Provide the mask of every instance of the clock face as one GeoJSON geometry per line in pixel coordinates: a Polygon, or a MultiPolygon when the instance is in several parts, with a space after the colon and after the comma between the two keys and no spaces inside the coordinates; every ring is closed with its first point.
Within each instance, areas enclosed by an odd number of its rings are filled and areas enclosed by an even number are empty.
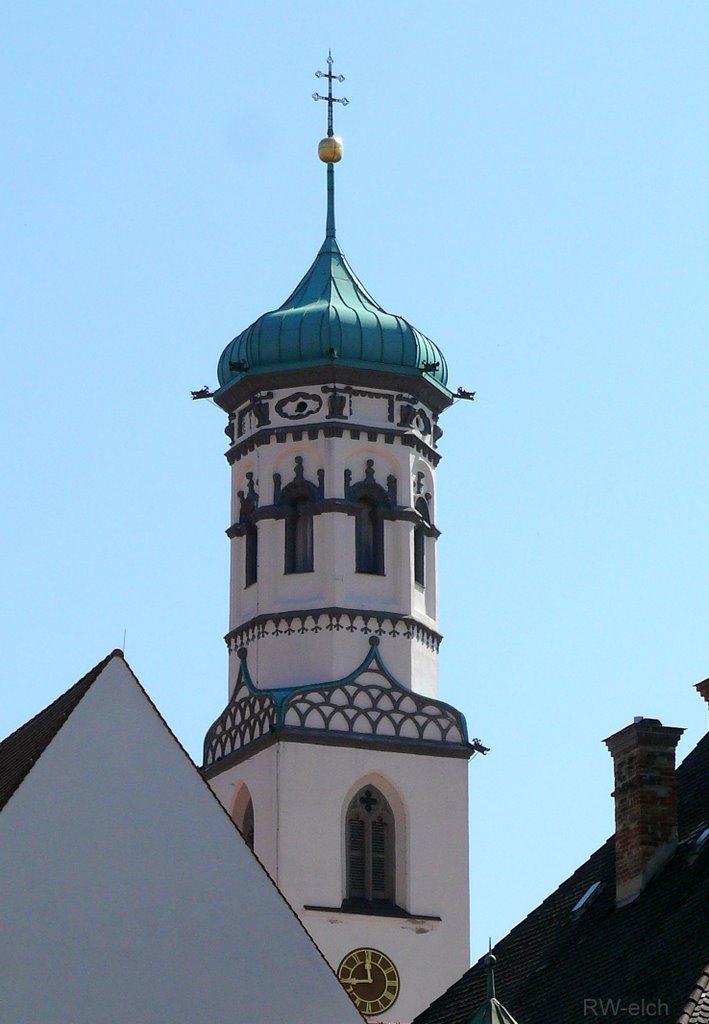
{"type": "Polygon", "coordinates": [[[392,1006],[398,996],[400,983],[397,969],[389,957],[377,950],[369,948],[359,948],[352,951],[345,956],[338,967],[337,976],[350,995],[358,1009],[367,1016],[377,1015],[392,1006]]]}

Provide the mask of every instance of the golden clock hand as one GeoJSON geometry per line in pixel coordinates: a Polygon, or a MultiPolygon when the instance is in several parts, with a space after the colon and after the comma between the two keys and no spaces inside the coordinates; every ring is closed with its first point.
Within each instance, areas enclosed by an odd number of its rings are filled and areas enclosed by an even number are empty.
{"type": "Polygon", "coordinates": [[[371,951],[367,951],[365,954],[365,966],[367,973],[367,980],[370,984],[372,982],[371,965],[371,951]]]}

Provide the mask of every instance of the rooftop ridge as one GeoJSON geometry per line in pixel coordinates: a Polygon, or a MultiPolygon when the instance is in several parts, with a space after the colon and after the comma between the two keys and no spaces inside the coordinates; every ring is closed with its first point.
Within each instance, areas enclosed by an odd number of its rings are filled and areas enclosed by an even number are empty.
{"type": "Polygon", "coordinates": [[[66,691],[0,742],[0,810],[4,807],[82,699],[110,661],[115,657],[125,660],[122,651],[115,649],[66,691]]]}

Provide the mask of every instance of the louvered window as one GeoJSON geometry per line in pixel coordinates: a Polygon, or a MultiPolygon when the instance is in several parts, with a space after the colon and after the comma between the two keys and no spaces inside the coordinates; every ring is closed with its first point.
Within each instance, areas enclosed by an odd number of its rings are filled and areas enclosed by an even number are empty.
{"type": "Polygon", "coordinates": [[[395,903],[394,818],[388,803],[376,788],[369,786],[361,790],[351,802],[348,810],[346,827],[347,863],[347,899],[351,901],[366,902],[378,901],[395,903]]]}
{"type": "Polygon", "coordinates": [[[366,865],[365,842],[365,822],[359,817],[352,817],[348,822],[349,884],[349,893],[352,898],[366,898],[365,875],[366,865]]]}
{"type": "Polygon", "coordinates": [[[372,895],[373,899],[387,899],[388,895],[387,874],[387,855],[388,847],[387,824],[381,815],[371,823],[371,843],[372,851],[371,860],[372,864],[371,871],[372,895]]]}

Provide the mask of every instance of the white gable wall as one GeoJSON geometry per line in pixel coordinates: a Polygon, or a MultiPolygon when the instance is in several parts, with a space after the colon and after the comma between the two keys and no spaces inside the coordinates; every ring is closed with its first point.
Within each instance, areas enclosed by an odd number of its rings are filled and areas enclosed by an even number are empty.
{"type": "Polygon", "coordinates": [[[127,1021],[178,1024],[217,1020],[281,1024],[354,1022],[361,1020],[317,950],[119,658],[112,659],[0,814],[0,899],[4,936],[0,970],[1,1019],[9,1024],[103,1024],[127,1021]]]}

